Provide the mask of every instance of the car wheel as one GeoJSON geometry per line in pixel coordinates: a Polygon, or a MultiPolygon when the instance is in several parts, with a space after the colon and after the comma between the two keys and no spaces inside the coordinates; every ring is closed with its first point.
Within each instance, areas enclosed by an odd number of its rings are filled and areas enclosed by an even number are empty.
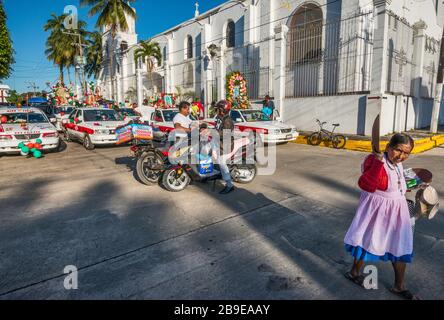
{"type": "Polygon", "coordinates": [[[90,136],[87,134],[86,134],[83,140],[83,146],[84,146],[86,150],[93,150],[95,147],[91,140],[90,136]]]}
{"type": "Polygon", "coordinates": [[[69,134],[68,130],[65,129],[64,131],[63,129],[64,139],[67,143],[68,142],[72,141],[72,140],[69,134]]]}

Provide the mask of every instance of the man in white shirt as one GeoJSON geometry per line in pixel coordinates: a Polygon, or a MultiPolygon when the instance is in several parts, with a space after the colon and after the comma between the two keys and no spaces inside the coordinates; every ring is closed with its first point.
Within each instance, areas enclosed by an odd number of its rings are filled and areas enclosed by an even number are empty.
{"type": "Polygon", "coordinates": [[[187,133],[191,133],[191,129],[192,121],[189,116],[190,114],[190,104],[184,101],[179,104],[178,109],[179,107],[179,112],[173,119],[174,129],[177,130],[181,130],[187,133]]]}
{"type": "Polygon", "coordinates": [[[147,106],[143,105],[134,109],[137,115],[138,114],[140,116],[140,120],[143,122],[149,122],[151,119],[151,114],[155,112],[155,108],[151,106],[147,106]]]}

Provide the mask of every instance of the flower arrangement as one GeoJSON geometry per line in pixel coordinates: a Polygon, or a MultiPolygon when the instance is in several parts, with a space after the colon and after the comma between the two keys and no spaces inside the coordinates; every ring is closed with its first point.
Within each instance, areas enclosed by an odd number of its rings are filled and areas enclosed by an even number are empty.
{"type": "Polygon", "coordinates": [[[152,96],[148,99],[150,105],[155,106],[153,107],[165,109],[166,108],[172,108],[175,106],[177,97],[174,94],[162,93],[161,94],[152,96]]]}
{"type": "Polygon", "coordinates": [[[236,71],[231,73],[227,75],[226,86],[226,97],[227,101],[231,103],[233,109],[247,109],[250,105],[247,92],[247,82],[244,76],[240,72],[236,71]]]}

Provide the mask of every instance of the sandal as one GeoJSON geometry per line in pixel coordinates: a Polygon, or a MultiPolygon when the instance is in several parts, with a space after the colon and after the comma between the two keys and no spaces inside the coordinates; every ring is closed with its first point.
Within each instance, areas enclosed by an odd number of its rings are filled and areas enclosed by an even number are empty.
{"type": "Polygon", "coordinates": [[[391,287],[390,292],[406,300],[421,300],[420,298],[412,294],[409,290],[397,291],[396,289],[392,288],[391,287]]]}
{"type": "Polygon", "coordinates": [[[364,288],[364,283],[365,277],[364,275],[360,275],[356,277],[352,277],[354,276],[349,272],[348,272],[344,274],[344,275],[347,279],[360,286],[364,288]]]}

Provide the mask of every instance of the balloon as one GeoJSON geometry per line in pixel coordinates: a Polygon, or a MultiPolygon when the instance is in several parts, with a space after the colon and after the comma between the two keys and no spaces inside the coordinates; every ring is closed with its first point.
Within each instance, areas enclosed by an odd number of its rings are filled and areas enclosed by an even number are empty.
{"type": "Polygon", "coordinates": [[[0,119],[1,119],[1,123],[6,123],[8,119],[7,118],[7,117],[3,115],[0,119]]]}
{"type": "Polygon", "coordinates": [[[42,144],[42,140],[40,139],[36,139],[36,143],[38,144],[42,144]]]}
{"type": "Polygon", "coordinates": [[[21,155],[23,156],[27,156],[29,153],[29,148],[25,146],[22,148],[21,149],[21,155]]]}
{"type": "Polygon", "coordinates": [[[42,145],[38,143],[36,143],[35,145],[34,143],[34,147],[37,151],[38,150],[42,149],[42,145]]]}
{"type": "Polygon", "coordinates": [[[18,148],[23,149],[21,148],[25,147],[25,144],[22,142],[21,141],[18,145],[18,148]]]}
{"type": "Polygon", "coordinates": [[[28,148],[29,148],[29,150],[34,148],[34,143],[29,143],[25,146],[28,148]]]}
{"type": "Polygon", "coordinates": [[[33,153],[38,150],[35,148],[33,148],[29,151],[32,153],[33,153]]]}
{"type": "Polygon", "coordinates": [[[42,156],[42,152],[38,150],[36,150],[33,154],[34,158],[41,158],[42,156]]]}

